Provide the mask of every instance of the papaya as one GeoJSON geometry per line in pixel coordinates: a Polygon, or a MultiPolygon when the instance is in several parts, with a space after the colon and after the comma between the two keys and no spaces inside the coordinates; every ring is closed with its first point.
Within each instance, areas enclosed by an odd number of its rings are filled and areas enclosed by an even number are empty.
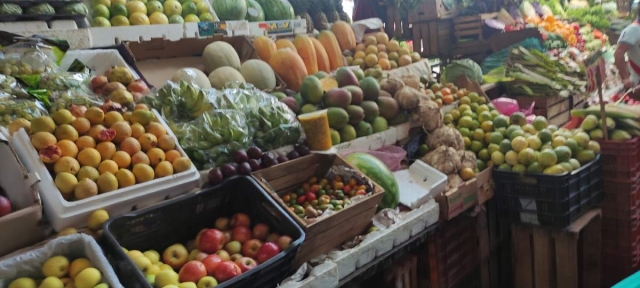
{"type": "Polygon", "coordinates": [[[318,72],[317,58],[314,46],[309,37],[303,34],[298,34],[294,39],[293,43],[296,48],[297,52],[304,62],[307,69],[307,74],[314,74],[318,72]]]}
{"type": "Polygon", "coordinates": [[[277,50],[276,44],[275,43],[271,38],[264,36],[259,36],[254,40],[253,44],[255,48],[260,59],[266,62],[270,61],[271,54],[277,50]]]}
{"type": "Polygon", "coordinates": [[[310,39],[313,44],[316,54],[318,71],[323,71],[328,73],[331,72],[330,64],[328,56],[326,51],[322,44],[315,38],[310,37],[309,39],[310,39]]]}
{"type": "Polygon", "coordinates": [[[356,45],[356,40],[354,31],[348,23],[344,21],[337,21],[331,26],[331,30],[337,39],[338,43],[340,47],[341,51],[347,50],[351,51],[355,49],[356,45]]]}
{"type": "Polygon", "coordinates": [[[279,49],[272,54],[269,63],[278,76],[279,75],[289,88],[294,91],[300,91],[300,88],[303,81],[308,75],[304,62],[294,49],[288,48],[282,48],[284,49],[279,49]]]}
{"type": "Polygon", "coordinates": [[[295,51],[296,51],[296,47],[294,45],[290,40],[286,39],[280,39],[275,42],[275,44],[277,49],[290,48],[295,51]]]}
{"type": "Polygon", "coordinates": [[[335,70],[340,67],[344,66],[344,62],[340,47],[335,36],[330,30],[325,30],[319,33],[318,39],[326,51],[328,56],[331,70],[335,70]]]}

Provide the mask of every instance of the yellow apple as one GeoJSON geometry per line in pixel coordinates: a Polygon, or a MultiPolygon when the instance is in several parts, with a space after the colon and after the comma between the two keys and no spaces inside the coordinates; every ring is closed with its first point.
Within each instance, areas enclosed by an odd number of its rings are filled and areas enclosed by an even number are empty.
{"type": "Polygon", "coordinates": [[[59,278],[55,277],[48,277],[44,279],[40,285],[39,288],[64,288],[64,284],[63,283],[59,278]]]}
{"type": "Polygon", "coordinates": [[[157,276],[153,275],[146,275],[146,279],[149,284],[153,287],[155,287],[155,277],[157,276]]]}
{"type": "Polygon", "coordinates": [[[64,277],[66,278],[60,278],[60,279],[64,285],[64,288],[72,288],[74,287],[74,283],[72,279],[68,277],[64,277]]]}
{"type": "Polygon", "coordinates": [[[9,284],[8,288],[35,288],[37,287],[36,283],[33,279],[25,277],[21,277],[21,278],[16,279],[9,284]]]}
{"type": "Polygon", "coordinates": [[[144,256],[143,253],[138,250],[131,250],[127,252],[126,251],[127,256],[131,259],[138,258],[136,257],[144,256]]]}
{"type": "Polygon", "coordinates": [[[97,285],[92,288],[109,288],[109,285],[106,283],[101,283],[97,285]]]}
{"type": "Polygon", "coordinates": [[[155,281],[156,287],[164,287],[168,285],[175,285],[179,284],[179,274],[174,271],[165,270],[160,272],[155,276],[155,281]]]}
{"type": "Polygon", "coordinates": [[[148,250],[150,251],[146,251],[142,254],[150,260],[152,264],[156,264],[160,262],[160,255],[157,251],[153,250],[148,250]]]}
{"type": "Polygon", "coordinates": [[[76,234],[79,232],[74,228],[66,228],[62,230],[57,234],[58,237],[70,235],[76,234]]]}
{"type": "Polygon", "coordinates": [[[200,250],[198,249],[193,249],[190,253],[188,257],[188,261],[195,260],[195,256],[199,253],[200,253],[200,250]]]}
{"type": "Polygon", "coordinates": [[[88,222],[88,228],[95,231],[100,230],[102,229],[102,225],[109,219],[109,215],[107,211],[101,209],[93,212],[89,215],[88,222]]]}
{"type": "Polygon", "coordinates": [[[212,288],[217,286],[218,284],[217,280],[213,277],[209,276],[205,276],[199,280],[197,284],[197,288],[212,288]]]}
{"type": "Polygon", "coordinates": [[[95,286],[100,283],[102,277],[100,271],[95,268],[91,267],[83,270],[76,276],[74,280],[75,288],[91,288],[95,286]]]}
{"type": "Polygon", "coordinates": [[[160,266],[155,264],[153,264],[147,268],[145,272],[145,275],[157,275],[161,270],[160,266]]]}
{"type": "Polygon", "coordinates": [[[164,270],[170,271],[174,271],[174,270],[170,265],[164,264],[160,264],[159,266],[161,271],[166,271],[164,270]]]}
{"type": "Polygon", "coordinates": [[[181,268],[188,260],[189,253],[185,247],[181,244],[175,244],[165,249],[163,253],[163,263],[167,264],[177,270],[181,268]]]}
{"type": "Polygon", "coordinates": [[[174,285],[167,285],[165,286],[161,287],[163,288],[180,288],[178,286],[174,285]]]}
{"type": "Polygon", "coordinates": [[[178,288],[197,288],[197,285],[195,283],[191,282],[184,282],[179,284],[178,283],[178,288]]]}
{"type": "Polygon", "coordinates": [[[91,261],[86,258],[79,258],[73,261],[72,261],[69,267],[69,276],[73,279],[83,270],[87,268],[92,267],[92,265],[91,261]]]}
{"type": "Polygon", "coordinates": [[[67,275],[69,268],[69,262],[67,258],[63,256],[56,256],[47,260],[44,264],[42,268],[43,273],[46,277],[53,276],[59,278],[61,278],[67,275]]]}
{"type": "Polygon", "coordinates": [[[146,273],[147,269],[152,265],[150,260],[147,258],[143,256],[141,256],[131,259],[133,261],[137,268],[146,273]]]}

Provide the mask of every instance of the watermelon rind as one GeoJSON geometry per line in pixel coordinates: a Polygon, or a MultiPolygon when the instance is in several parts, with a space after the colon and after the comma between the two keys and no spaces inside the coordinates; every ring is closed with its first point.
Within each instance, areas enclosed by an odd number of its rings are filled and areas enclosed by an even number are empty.
{"type": "Polygon", "coordinates": [[[259,0],[258,2],[264,11],[265,15],[265,19],[268,21],[283,20],[293,20],[295,17],[294,11],[292,6],[288,0],[259,0]]]}
{"type": "Polygon", "coordinates": [[[251,22],[256,22],[265,21],[265,15],[264,11],[261,6],[257,1],[253,0],[247,0],[247,13],[245,19],[251,22]]]}
{"type": "Polygon", "coordinates": [[[389,208],[394,209],[399,205],[399,188],[396,180],[393,174],[385,164],[376,157],[366,153],[354,153],[349,155],[345,159],[345,161],[364,174],[384,189],[384,194],[378,207],[381,209],[389,208]]]}
{"type": "Polygon", "coordinates": [[[213,0],[212,8],[218,16],[220,20],[224,21],[229,20],[244,20],[247,13],[247,5],[246,1],[228,0],[213,0]]]}

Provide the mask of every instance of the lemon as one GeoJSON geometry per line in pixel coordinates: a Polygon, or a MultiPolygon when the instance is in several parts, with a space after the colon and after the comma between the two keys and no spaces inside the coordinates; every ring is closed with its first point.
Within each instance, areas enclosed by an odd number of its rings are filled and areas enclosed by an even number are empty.
{"type": "Polygon", "coordinates": [[[101,17],[106,18],[106,19],[110,18],[110,12],[108,6],[106,6],[102,4],[97,4],[99,5],[96,5],[92,8],[91,13],[92,18],[101,17]]]}
{"type": "Polygon", "coordinates": [[[505,158],[503,154],[501,152],[497,151],[491,155],[491,160],[495,165],[499,165],[504,164],[505,158]]]}
{"type": "Polygon", "coordinates": [[[160,12],[154,12],[149,16],[149,20],[150,24],[168,24],[169,22],[169,21],[166,15],[160,12]]]}
{"type": "Polygon", "coordinates": [[[181,15],[173,15],[169,17],[169,23],[172,24],[181,24],[185,22],[181,15]]]}
{"type": "MultiPolygon", "coordinates": [[[[199,15],[202,16],[202,14],[209,13],[210,13],[210,8],[208,4],[209,3],[204,2],[200,2],[196,4],[197,10],[199,15]]],[[[193,1],[194,3],[196,2],[194,1],[193,1]]]]}
{"type": "Polygon", "coordinates": [[[92,27],[110,27],[111,25],[111,24],[107,18],[101,17],[94,17],[92,23],[92,27]]]}
{"type": "Polygon", "coordinates": [[[185,17],[184,16],[184,21],[187,22],[196,22],[194,23],[200,22],[200,20],[197,15],[192,14],[190,14],[185,17]]]}
{"type": "Polygon", "coordinates": [[[164,10],[165,14],[169,17],[175,15],[181,15],[182,11],[182,6],[179,1],[173,0],[167,0],[164,4],[164,10]]]}
{"type": "Polygon", "coordinates": [[[120,15],[111,18],[111,25],[114,26],[129,26],[130,24],[128,19],[127,18],[127,17],[120,15]]]}
{"type": "Polygon", "coordinates": [[[164,10],[162,3],[159,2],[154,0],[147,3],[146,4],[147,12],[150,16],[151,15],[155,12],[161,12],[161,14],[164,10]]]}
{"type": "Polygon", "coordinates": [[[131,15],[129,18],[131,25],[150,25],[150,20],[147,16],[147,15],[140,12],[136,12],[132,14],[131,15]]]}
{"type": "Polygon", "coordinates": [[[145,4],[141,1],[131,1],[126,4],[126,8],[129,15],[131,15],[138,12],[146,15],[147,11],[147,8],[145,4]]]}

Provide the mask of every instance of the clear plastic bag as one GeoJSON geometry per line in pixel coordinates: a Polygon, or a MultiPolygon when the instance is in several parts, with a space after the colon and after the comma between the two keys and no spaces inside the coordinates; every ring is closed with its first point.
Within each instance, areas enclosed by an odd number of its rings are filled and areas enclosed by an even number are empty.
{"type": "Polygon", "coordinates": [[[18,118],[23,118],[30,121],[35,118],[45,115],[48,115],[47,111],[44,106],[38,101],[26,99],[15,99],[1,98],[0,96],[0,126],[7,126],[14,120],[18,118]]]}
{"type": "Polygon", "coordinates": [[[50,113],[53,113],[61,109],[68,109],[72,105],[79,105],[87,107],[101,106],[104,102],[102,98],[92,93],[86,93],[81,91],[67,90],[69,91],[59,92],[61,91],[52,92],[50,98],[51,106],[49,110],[50,113]]]}
{"type": "MultiPolygon", "coordinates": [[[[29,95],[21,84],[17,80],[17,79],[11,76],[0,74],[0,90],[3,94],[11,96],[17,98],[28,98],[29,95]]],[[[4,97],[0,95],[0,99],[4,97]]]]}
{"type": "Polygon", "coordinates": [[[4,59],[0,59],[0,73],[6,75],[12,76],[21,75],[35,75],[47,72],[52,72],[56,70],[57,66],[48,55],[39,49],[35,48],[26,51],[21,54],[19,53],[14,53],[7,55],[4,59]]]}
{"type": "Polygon", "coordinates": [[[53,91],[61,91],[74,90],[89,91],[90,74],[86,73],[58,72],[49,72],[41,74],[40,75],[37,88],[42,89],[47,89],[53,91]]]}
{"type": "Polygon", "coordinates": [[[198,119],[204,113],[212,110],[214,106],[210,102],[209,91],[202,90],[184,81],[177,82],[169,82],[158,91],[156,96],[148,97],[143,97],[142,102],[146,104],[151,108],[158,110],[165,119],[170,119],[177,122],[186,122],[198,119]]]}

